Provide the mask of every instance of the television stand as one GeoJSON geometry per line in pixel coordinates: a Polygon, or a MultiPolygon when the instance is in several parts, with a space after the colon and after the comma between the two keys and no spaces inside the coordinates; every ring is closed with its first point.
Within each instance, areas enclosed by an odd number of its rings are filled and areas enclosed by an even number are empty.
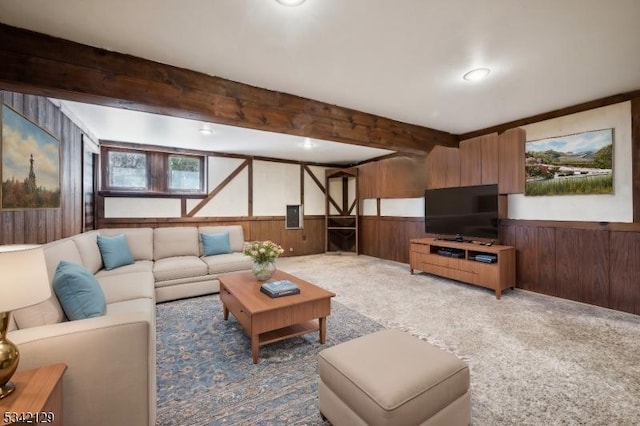
{"type": "Polygon", "coordinates": [[[473,241],[471,240],[467,240],[463,238],[460,234],[458,234],[454,237],[436,237],[435,240],[446,241],[455,242],[466,243],[470,243],[473,241]]]}
{"type": "Polygon", "coordinates": [[[516,287],[515,273],[515,248],[496,244],[479,246],[470,242],[462,242],[445,240],[437,238],[420,238],[410,240],[410,271],[412,275],[416,270],[495,290],[495,298],[500,299],[503,290],[516,287]]]}

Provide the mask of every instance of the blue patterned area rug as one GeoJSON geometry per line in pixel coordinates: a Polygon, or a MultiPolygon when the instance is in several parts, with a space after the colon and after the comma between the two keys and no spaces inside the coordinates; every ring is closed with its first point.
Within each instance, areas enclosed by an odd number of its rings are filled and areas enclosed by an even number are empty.
{"type": "Polygon", "coordinates": [[[281,424],[323,424],[318,410],[317,395],[317,355],[322,349],[385,328],[378,323],[334,301],[327,322],[327,341],[323,346],[318,342],[318,332],[260,347],[260,363],[252,364],[250,340],[232,314],[227,322],[222,319],[222,305],[217,295],[157,304],[157,318],[158,426],[176,425],[185,426],[226,424],[230,425],[281,424]]]}

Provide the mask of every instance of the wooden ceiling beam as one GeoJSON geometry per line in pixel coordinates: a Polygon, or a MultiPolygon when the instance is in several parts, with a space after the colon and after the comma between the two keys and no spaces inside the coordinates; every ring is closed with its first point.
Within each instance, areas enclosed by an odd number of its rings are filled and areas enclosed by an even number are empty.
{"type": "Polygon", "coordinates": [[[419,154],[427,152],[436,145],[458,146],[458,137],[445,132],[393,120],[354,110],[244,84],[128,55],[93,47],[6,25],[0,25],[0,89],[166,115],[339,142],[419,154]]]}

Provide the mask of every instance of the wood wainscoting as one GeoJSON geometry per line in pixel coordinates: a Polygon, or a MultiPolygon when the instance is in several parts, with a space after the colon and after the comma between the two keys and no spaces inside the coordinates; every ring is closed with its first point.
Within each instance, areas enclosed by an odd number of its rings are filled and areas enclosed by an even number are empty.
{"type": "Polygon", "coordinates": [[[163,227],[176,226],[204,226],[227,225],[242,225],[246,241],[264,240],[270,240],[280,244],[285,251],[282,256],[295,256],[324,253],[325,249],[324,237],[325,233],[325,217],[321,215],[309,215],[304,217],[304,229],[285,229],[285,216],[209,218],[204,217],[188,218],[127,218],[99,219],[99,228],[163,227]]]}
{"type": "Polygon", "coordinates": [[[516,247],[516,255],[517,287],[527,290],[636,314],[640,314],[640,250],[640,224],[628,223],[605,223],[513,220],[503,220],[501,228],[501,243],[516,247]]]}
{"type": "MultiPolygon", "coordinates": [[[[503,219],[501,226],[501,244],[516,247],[516,282],[518,288],[640,315],[640,223],[611,223],[519,220],[503,219]]],[[[432,235],[424,233],[424,218],[360,216],[360,250],[362,254],[409,264],[409,241],[413,238],[419,238],[432,235]]]]}
{"type": "Polygon", "coordinates": [[[409,264],[409,256],[410,248],[409,241],[414,238],[418,238],[430,236],[424,232],[424,218],[406,217],[360,216],[360,253],[366,255],[409,264]]]}

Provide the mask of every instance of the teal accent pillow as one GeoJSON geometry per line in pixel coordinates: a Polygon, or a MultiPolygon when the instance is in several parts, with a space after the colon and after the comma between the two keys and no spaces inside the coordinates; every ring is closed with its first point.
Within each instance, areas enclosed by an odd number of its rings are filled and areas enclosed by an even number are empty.
{"type": "Polygon", "coordinates": [[[60,261],[56,269],[53,280],[53,289],[66,315],[69,320],[75,320],[103,316],[106,312],[106,303],[104,294],[97,280],[90,271],[79,265],[65,261],[60,261]]]}
{"type": "Polygon", "coordinates": [[[122,266],[128,265],[134,263],[134,258],[129,248],[126,236],[123,234],[112,237],[108,237],[100,235],[97,236],[97,242],[103,261],[106,270],[110,270],[122,266]]]}
{"type": "Polygon", "coordinates": [[[230,241],[228,232],[221,232],[223,233],[207,234],[201,234],[201,239],[203,247],[203,255],[206,256],[231,253],[230,241]]]}

